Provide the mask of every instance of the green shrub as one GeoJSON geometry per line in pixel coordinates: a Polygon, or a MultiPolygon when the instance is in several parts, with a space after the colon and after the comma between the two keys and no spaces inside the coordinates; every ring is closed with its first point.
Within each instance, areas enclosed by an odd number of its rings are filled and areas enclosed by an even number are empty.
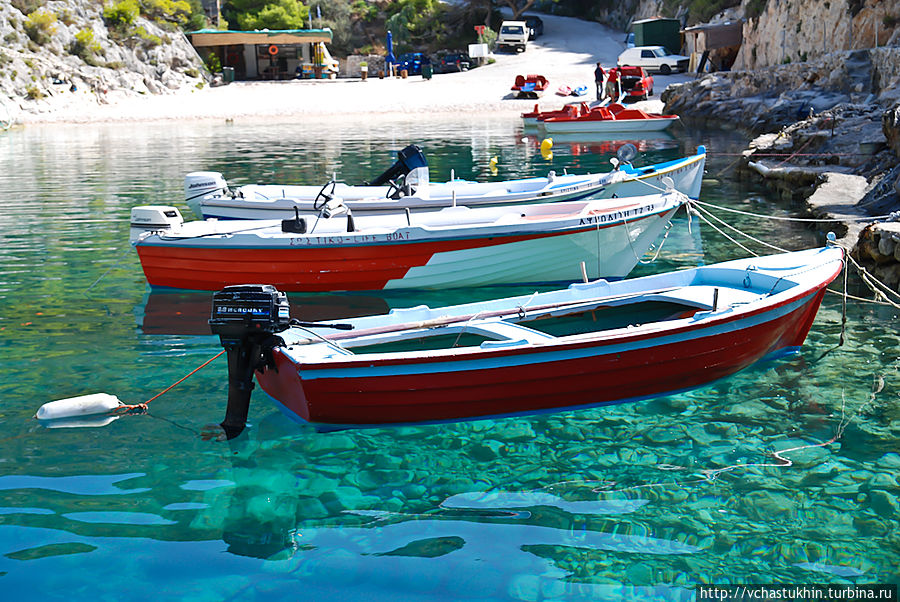
{"type": "Polygon", "coordinates": [[[66,26],[71,26],[75,21],[74,17],[68,9],[64,9],[57,15],[59,20],[63,22],[66,26]]]}
{"type": "Polygon", "coordinates": [[[124,30],[134,24],[140,13],[140,9],[137,0],[122,0],[119,2],[103,9],[103,18],[108,27],[122,29],[124,30]]]}
{"type": "Polygon", "coordinates": [[[151,47],[160,46],[164,41],[159,37],[148,32],[142,25],[133,30],[132,35],[143,42],[145,46],[151,47]]]}
{"type": "Polygon", "coordinates": [[[39,45],[46,45],[50,40],[51,36],[55,33],[57,17],[54,13],[41,10],[29,14],[24,24],[24,28],[30,39],[39,45]]]}
{"type": "Polygon", "coordinates": [[[188,76],[189,77],[195,78],[200,77],[200,73],[197,69],[193,68],[189,68],[184,70],[184,74],[188,76]]]}
{"type": "Polygon", "coordinates": [[[45,0],[12,0],[11,5],[19,10],[23,14],[27,15],[34,12],[45,5],[45,0]]]}
{"type": "Polygon", "coordinates": [[[85,28],[75,34],[75,39],[71,44],[68,50],[72,55],[80,57],[87,65],[98,66],[97,55],[102,54],[102,47],[94,38],[94,33],[92,29],[85,28]]]}
{"type": "Polygon", "coordinates": [[[191,16],[192,12],[191,5],[185,0],[142,0],[142,13],[152,20],[159,22],[172,22],[180,25],[186,23],[191,16]]]}
{"type": "Polygon", "coordinates": [[[3,38],[4,41],[10,44],[18,42],[18,34],[14,31],[9,31],[3,38]]]}
{"type": "Polygon", "coordinates": [[[222,65],[220,60],[218,56],[214,53],[210,53],[205,60],[205,64],[210,73],[217,73],[222,71],[222,65]]]}
{"type": "Polygon", "coordinates": [[[44,98],[45,96],[42,90],[38,87],[34,85],[29,85],[31,86],[26,87],[26,95],[28,99],[35,100],[39,100],[44,98]]]}

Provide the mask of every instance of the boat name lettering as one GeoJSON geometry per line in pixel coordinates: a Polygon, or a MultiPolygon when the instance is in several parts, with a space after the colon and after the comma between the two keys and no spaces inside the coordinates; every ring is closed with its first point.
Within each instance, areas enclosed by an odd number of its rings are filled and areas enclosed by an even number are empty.
{"type": "Polygon", "coordinates": [[[638,216],[653,212],[656,206],[651,204],[626,210],[580,218],[580,225],[599,223],[608,223],[638,216]]]}
{"type": "Polygon", "coordinates": [[[365,234],[338,236],[322,236],[300,237],[290,238],[290,246],[318,246],[339,245],[371,243],[400,240],[407,240],[410,235],[406,232],[395,232],[383,235],[365,234]]]}

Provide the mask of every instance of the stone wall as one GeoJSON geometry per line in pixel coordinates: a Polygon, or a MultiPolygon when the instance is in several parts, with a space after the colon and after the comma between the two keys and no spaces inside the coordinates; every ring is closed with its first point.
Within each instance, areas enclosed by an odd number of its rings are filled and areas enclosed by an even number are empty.
{"type": "Polygon", "coordinates": [[[377,77],[380,70],[385,72],[385,57],[381,55],[351,55],[341,61],[340,77],[361,77],[361,62],[367,63],[368,73],[368,77],[377,77]]]}

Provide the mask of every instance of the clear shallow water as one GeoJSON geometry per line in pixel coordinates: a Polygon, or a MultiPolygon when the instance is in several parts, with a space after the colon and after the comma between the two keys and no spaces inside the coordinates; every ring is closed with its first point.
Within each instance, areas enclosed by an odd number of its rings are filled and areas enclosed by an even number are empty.
{"type": "MultiPolygon", "coordinates": [[[[45,401],[99,391],[111,392],[130,404],[147,400],[220,351],[217,340],[207,334],[208,294],[149,292],[128,241],[128,211],[139,203],[181,203],[183,174],[193,170],[221,170],[231,182],[323,182],[333,171],[349,182],[368,180],[392,163],[395,151],[413,141],[424,145],[434,177],[506,178],[558,170],[603,170],[616,143],[556,139],[553,161],[541,159],[536,138],[524,136],[517,121],[476,118],[346,124],[186,124],[30,128],[0,135],[0,422],[0,585],[11,600],[156,600],[163,589],[184,600],[324,599],[405,600],[692,599],[698,583],[896,583],[900,581],[898,343],[896,310],[850,303],[845,346],[835,350],[841,328],[840,297],[828,295],[801,355],[760,366],[690,393],[627,405],[519,418],[326,433],[289,421],[256,391],[251,407],[251,429],[231,443],[205,441],[202,427],[223,418],[226,395],[224,360],[218,360],[151,404],[150,415],[121,418],[102,428],[46,429],[31,417],[45,401]],[[771,452],[798,447],[785,467],[771,452]],[[490,157],[499,157],[499,174],[490,175],[490,157]]],[[[788,206],[724,176],[742,142],[728,135],[679,129],[674,137],[644,143],[641,162],[673,159],[705,143],[710,152],[702,199],[760,213],[785,214],[788,206]]],[[[292,295],[295,316],[312,319],[371,313],[418,302],[441,304],[526,291],[502,288],[415,295],[292,295]]],[[[635,270],[639,274],[744,256],[744,252],[709,229],[680,217],[656,261],[635,270]]],[[[819,245],[824,233],[782,223],[724,216],[740,228],[789,249],[819,245]]]]}

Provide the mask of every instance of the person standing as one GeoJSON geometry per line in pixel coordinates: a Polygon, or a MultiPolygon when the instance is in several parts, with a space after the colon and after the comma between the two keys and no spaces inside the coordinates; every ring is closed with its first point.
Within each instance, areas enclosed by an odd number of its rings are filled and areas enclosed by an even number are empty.
{"type": "Polygon", "coordinates": [[[619,73],[617,68],[612,68],[609,72],[607,80],[607,94],[613,103],[618,103],[621,95],[621,91],[619,77],[619,73]]]}
{"type": "Polygon", "coordinates": [[[604,89],[605,82],[604,81],[605,77],[605,73],[600,62],[598,62],[595,70],[594,71],[596,91],[596,98],[598,102],[603,99],[605,90],[604,89]]]}

